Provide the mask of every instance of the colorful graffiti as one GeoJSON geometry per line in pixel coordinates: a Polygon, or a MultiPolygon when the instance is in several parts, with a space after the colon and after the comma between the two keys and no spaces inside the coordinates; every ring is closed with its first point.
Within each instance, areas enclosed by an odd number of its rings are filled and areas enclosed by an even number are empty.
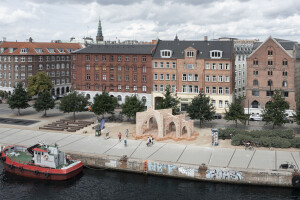
{"type": "Polygon", "coordinates": [[[195,169],[180,167],[178,169],[179,173],[183,174],[187,176],[194,177],[195,171],[195,169]]]}
{"type": "Polygon", "coordinates": [[[242,180],[242,173],[234,170],[220,169],[208,169],[206,172],[206,178],[211,179],[215,179],[234,180],[239,181],[237,180],[242,180]]]}

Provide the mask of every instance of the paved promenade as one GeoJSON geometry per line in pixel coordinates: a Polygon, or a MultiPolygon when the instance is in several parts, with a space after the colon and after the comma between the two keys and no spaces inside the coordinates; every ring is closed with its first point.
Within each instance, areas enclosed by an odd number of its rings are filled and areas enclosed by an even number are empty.
{"type": "Polygon", "coordinates": [[[187,164],[200,165],[203,163],[211,167],[225,167],[245,169],[270,170],[278,170],[281,163],[282,164],[288,162],[295,164],[298,169],[300,165],[300,153],[298,152],[267,150],[252,150],[221,148],[207,147],[203,147],[191,145],[171,144],[172,143],[155,142],[153,146],[147,147],[145,141],[137,140],[128,140],[128,145],[126,148],[123,143],[116,139],[111,138],[107,140],[102,136],[100,137],[81,135],[41,131],[26,130],[10,128],[0,128],[0,145],[7,145],[15,144],[19,145],[30,146],[38,142],[45,142],[49,144],[58,144],[61,150],[66,152],[83,153],[108,155],[109,156],[121,156],[126,155],[130,158],[134,158],[144,160],[160,161],[187,164]]]}

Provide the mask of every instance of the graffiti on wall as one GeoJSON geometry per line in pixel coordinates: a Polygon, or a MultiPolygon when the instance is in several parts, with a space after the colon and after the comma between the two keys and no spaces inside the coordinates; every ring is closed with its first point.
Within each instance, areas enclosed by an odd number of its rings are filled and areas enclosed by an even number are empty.
{"type": "Polygon", "coordinates": [[[195,169],[180,167],[178,168],[178,172],[187,176],[194,177],[195,169]]]}
{"type": "Polygon", "coordinates": [[[172,165],[168,165],[168,174],[170,174],[171,176],[172,173],[177,171],[177,166],[172,165]]]}
{"type": "Polygon", "coordinates": [[[155,163],[154,161],[154,163],[148,162],[148,166],[146,167],[148,167],[148,171],[158,172],[159,173],[163,173],[163,171],[167,169],[167,165],[159,163],[155,163]]]}
{"type": "Polygon", "coordinates": [[[116,168],[117,165],[116,160],[110,160],[110,162],[106,162],[105,165],[107,167],[116,168]]]}
{"type": "Polygon", "coordinates": [[[211,179],[219,179],[230,180],[234,180],[239,181],[237,180],[242,180],[242,173],[234,170],[220,169],[208,169],[206,172],[206,178],[211,179]]]}

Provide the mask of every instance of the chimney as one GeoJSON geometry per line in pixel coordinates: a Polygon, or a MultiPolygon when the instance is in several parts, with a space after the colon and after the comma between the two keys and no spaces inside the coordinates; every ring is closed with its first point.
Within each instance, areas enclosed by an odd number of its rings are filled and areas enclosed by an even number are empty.
{"type": "Polygon", "coordinates": [[[32,44],[33,40],[30,36],[29,41],[30,44],[31,42],[32,44]]]}
{"type": "Polygon", "coordinates": [[[204,41],[208,41],[208,36],[204,36],[204,41]]]}

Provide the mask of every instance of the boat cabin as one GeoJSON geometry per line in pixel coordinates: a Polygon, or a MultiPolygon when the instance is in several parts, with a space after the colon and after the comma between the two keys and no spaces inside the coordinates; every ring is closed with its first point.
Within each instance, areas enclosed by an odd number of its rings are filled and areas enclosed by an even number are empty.
{"type": "Polygon", "coordinates": [[[33,158],[34,162],[36,165],[47,166],[51,168],[56,168],[60,166],[64,165],[68,162],[66,162],[65,153],[58,150],[59,149],[55,146],[41,145],[42,146],[33,149],[33,158]]]}

